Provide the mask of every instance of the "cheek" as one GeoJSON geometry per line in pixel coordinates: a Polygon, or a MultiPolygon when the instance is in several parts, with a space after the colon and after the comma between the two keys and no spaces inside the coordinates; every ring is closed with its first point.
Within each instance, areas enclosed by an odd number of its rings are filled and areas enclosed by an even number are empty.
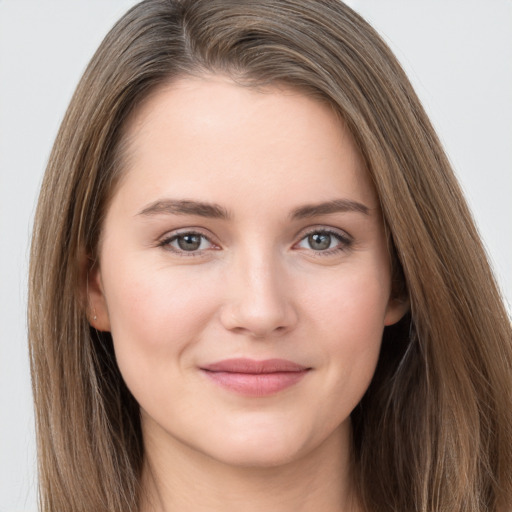
{"type": "Polygon", "coordinates": [[[149,375],[162,364],[172,362],[197,341],[217,308],[213,282],[202,279],[200,270],[194,274],[177,268],[168,268],[148,265],[144,262],[135,258],[130,261],[115,260],[115,264],[105,268],[105,275],[109,275],[109,280],[104,283],[112,334],[118,363],[124,376],[128,379],[128,375],[136,372],[139,376],[144,372],[149,375]]]}
{"type": "Polygon", "coordinates": [[[364,338],[364,332],[382,332],[390,291],[389,278],[386,272],[380,272],[381,266],[371,265],[345,267],[338,274],[328,275],[322,280],[316,279],[315,285],[308,286],[308,297],[304,299],[311,314],[319,323],[335,332],[351,332],[355,338],[364,338]]]}
{"type": "Polygon", "coordinates": [[[326,282],[322,293],[316,292],[310,296],[309,300],[312,323],[312,331],[317,333],[318,343],[322,346],[325,365],[329,368],[329,377],[330,389],[336,394],[351,400],[349,408],[355,406],[363,395],[373,376],[379,355],[389,292],[389,285],[385,274],[370,271],[358,272],[355,268],[336,279],[326,282]]]}

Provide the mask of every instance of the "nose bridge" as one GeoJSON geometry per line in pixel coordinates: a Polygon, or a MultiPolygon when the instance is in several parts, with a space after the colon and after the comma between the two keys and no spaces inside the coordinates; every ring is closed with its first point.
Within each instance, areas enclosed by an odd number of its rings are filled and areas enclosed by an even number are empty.
{"type": "Polygon", "coordinates": [[[240,250],[235,257],[229,273],[228,284],[228,298],[224,313],[224,323],[227,328],[245,332],[257,337],[263,337],[276,332],[283,332],[292,327],[296,320],[295,312],[289,297],[289,288],[287,284],[287,276],[281,259],[277,251],[268,244],[252,244],[250,248],[240,250]]]}

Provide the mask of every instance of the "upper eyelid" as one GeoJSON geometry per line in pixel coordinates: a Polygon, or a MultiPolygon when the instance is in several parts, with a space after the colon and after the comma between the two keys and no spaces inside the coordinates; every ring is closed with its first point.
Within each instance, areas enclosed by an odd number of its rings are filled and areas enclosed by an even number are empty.
{"type": "Polygon", "coordinates": [[[202,236],[211,242],[214,244],[218,243],[214,240],[217,238],[210,233],[205,233],[205,229],[194,227],[189,228],[180,228],[176,230],[172,230],[167,232],[158,238],[158,242],[164,242],[175,238],[181,235],[192,234],[198,235],[202,236]]]}
{"type": "Polygon", "coordinates": [[[319,225],[315,225],[304,228],[298,232],[295,238],[299,241],[305,237],[313,233],[320,232],[326,232],[330,234],[338,235],[342,238],[352,241],[353,237],[346,231],[340,228],[336,228],[331,226],[319,225]]]}
{"type": "Polygon", "coordinates": [[[185,228],[180,230],[168,232],[157,240],[156,246],[184,257],[190,257],[200,255],[210,250],[217,250],[221,248],[219,243],[211,239],[214,238],[207,235],[197,228],[193,229],[185,228]],[[213,246],[206,249],[199,249],[192,251],[187,251],[181,250],[172,246],[171,243],[180,236],[187,234],[194,234],[205,238],[213,246]]]}
{"type": "MultiPolygon", "coordinates": [[[[206,239],[213,245],[221,247],[222,245],[214,235],[210,232],[205,232],[204,228],[194,227],[187,227],[185,228],[181,228],[168,232],[160,237],[158,239],[158,244],[162,245],[173,240],[181,235],[190,234],[194,234],[202,236],[206,239]]],[[[294,245],[313,233],[324,232],[337,236],[347,242],[352,242],[353,238],[349,233],[342,229],[324,225],[313,225],[301,229],[294,237],[293,245],[294,245]]]]}
{"type": "Polygon", "coordinates": [[[354,246],[354,238],[342,230],[323,227],[325,228],[320,228],[312,229],[302,234],[302,236],[294,244],[292,248],[301,252],[301,250],[312,257],[319,258],[328,258],[352,250],[354,246]],[[302,248],[296,247],[310,235],[315,233],[326,233],[333,236],[337,239],[336,247],[328,248],[324,250],[316,250],[312,248],[302,248]]]}

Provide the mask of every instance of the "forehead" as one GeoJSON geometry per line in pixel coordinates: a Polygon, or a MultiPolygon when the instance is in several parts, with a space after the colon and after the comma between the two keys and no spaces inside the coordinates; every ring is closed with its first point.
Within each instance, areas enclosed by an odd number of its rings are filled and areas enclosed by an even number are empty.
{"type": "Polygon", "coordinates": [[[159,189],[166,189],[183,197],[208,200],[213,193],[220,202],[234,194],[251,195],[261,192],[267,199],[282,200],[284,196],[316,194],[315,200],[331,200],[336,192],[355,194],[357,198],[375,206],[376,198],[362,157],[349,131],[331,106],[290,87],[271,87],[263,89],[239,85],[224,76],[211,76],[182,78],[157,89],[139,106],[125,127],[125,144],[126,152],[123,181],[131,181],[133,186],[149,195],[159,195],[159,189]]]}

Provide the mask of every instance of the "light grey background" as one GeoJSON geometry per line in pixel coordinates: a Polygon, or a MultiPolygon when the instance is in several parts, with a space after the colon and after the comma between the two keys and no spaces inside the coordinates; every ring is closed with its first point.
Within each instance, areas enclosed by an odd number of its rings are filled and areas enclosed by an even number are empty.
{"type": "MultiPolygon", "coordinates": [[[[0,512],[36,512],[35,445],[26,341],[26,277],[31,220],[41,179],[54,137],[78,79],[97,46],[110,27],[135,0],[0,0],[0,343],[0,512]]],[[[510,308],[512,295],[512,0],[353,0],[348,3],[369,20],[387,40],[404,66],[424,103],[442,139],[468,198],[510,308]]]]}

